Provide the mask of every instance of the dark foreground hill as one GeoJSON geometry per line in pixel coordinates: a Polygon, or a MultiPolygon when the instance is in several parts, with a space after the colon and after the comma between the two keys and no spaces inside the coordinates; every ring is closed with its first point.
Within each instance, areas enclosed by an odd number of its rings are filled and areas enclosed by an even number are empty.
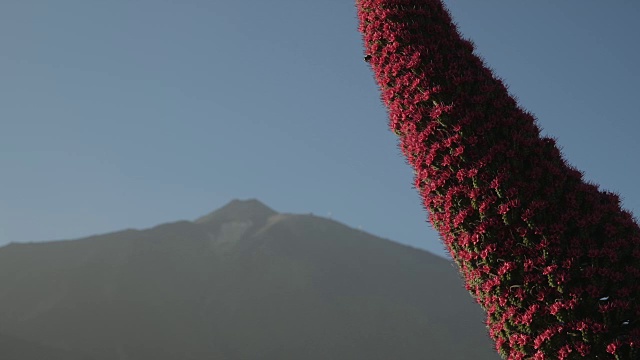
{"type": "MultiPolygon", "coordinates": [[[[71,353],[86,354],[93,360],[307,360],[498,359],[485,330],[481,311],[464,289],[456,271],[448,261],[426,252],[394,243],[348,227],[332,220],[310,215],[279,214],[255,200],[235,201],[193,222],[183,221],[162,225],[146,230],[129,230],[77,240],[30,244],[11,244],[0,249],[0,332],[36,344],[71,353]]],[[[8,352],[9,347],[1,346],[0,358],[4,360],[24,360],[30,357],[8,352]]]]}

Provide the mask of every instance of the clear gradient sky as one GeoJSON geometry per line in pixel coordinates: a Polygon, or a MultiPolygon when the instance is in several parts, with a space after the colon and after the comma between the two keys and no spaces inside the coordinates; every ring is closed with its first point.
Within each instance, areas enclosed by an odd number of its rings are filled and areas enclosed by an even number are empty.
{"type": "MultiPolygon", "coordinates": [[[[4,0],[0,2],[0,244],[73,238],[128,228],[145,228],[164,222],[196,218],[238,198],[257,198],[278,211],[328,216],[382,237],[444,254],[437,235],[430,227],[416,191],[412,187],[412,172],[398,150],[395,136],[388,130],[386,114],[369,66],[365,63],[353,0],[243,0],[109,0],[4,0]]],[[[640,99],[640,2],[631,0],[499,1],[491,0],[447,0],[447,4],[465,36],[471,38],[488,64],[503,78],[524,107],[536,114],[544,133],[556,137],[568,161],[585,172],[586,178],[621,194],[626,208],[640,215],[640,125],[638,118],[640,99]]]]}

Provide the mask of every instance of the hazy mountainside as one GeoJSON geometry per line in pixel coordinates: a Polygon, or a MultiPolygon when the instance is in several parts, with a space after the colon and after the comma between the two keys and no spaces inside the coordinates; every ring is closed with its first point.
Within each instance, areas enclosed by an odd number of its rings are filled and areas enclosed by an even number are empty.
{"type": "Polygon", "coordinates": [[[0,358],[3,360],[90,360],[90,358],[83,355],[46,346],[10,336],[0,334],[0,358]]]}
{"type": "MultiPolygon", "coordinates": [[[[346,359],[497,359],[485,329],[481,310],[471,299],[451,263],[432,254],[385,240],[325,218],[308,215],[279,214],[256,200],[235,201],[193,222],[183,221],[162,225],[146,230],[129,230],[77,240],[32,244],[11,244],[0,249],[0,332],[36,343],[88,355],[94,360],[155,360],[346,359]]],[[[30,358],[6,354],[6,347],[0,348],[0,359],[21,360],[30,358]]]]}

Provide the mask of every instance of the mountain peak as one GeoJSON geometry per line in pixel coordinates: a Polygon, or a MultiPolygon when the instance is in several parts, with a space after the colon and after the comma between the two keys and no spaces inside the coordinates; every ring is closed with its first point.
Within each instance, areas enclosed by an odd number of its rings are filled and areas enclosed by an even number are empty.
{"type": "Polygon", "coordinates": [[[137,359],[173,360],[178,359],[305,359],[309,360],[338,359],[498,359],[483,325],[481,309],[475,305],[450,262],[422,251],[395,244],[329,219],[314,216],[279,214],[255,199],[233,201],[193,223],[185,221],[161,225],[147,230],[118,232],[74,241],[24,245],[0,248],[0,325],[0,359],[22,360],[137,359]],[[402,336],[390,336],[380,329],[395,328],[402,336]]]}
{"type": "Polygon", "coordinates": [[[244,200],[235,199],[222,207],[206,215],[195,220],[196,223],[202,224],[218,222],[239,221],[245,221],[249,220],[255,223],[261,223],[270,217],[278,213],[255,198],[244,200]]]}

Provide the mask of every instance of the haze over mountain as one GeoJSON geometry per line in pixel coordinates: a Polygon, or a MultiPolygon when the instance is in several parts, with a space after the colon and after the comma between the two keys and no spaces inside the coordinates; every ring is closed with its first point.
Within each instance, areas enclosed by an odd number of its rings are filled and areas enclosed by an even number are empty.
{"type": "Polygon", "coordinates": [[[11,360],[15,359],[26,360],[91,360],[88,356],[43,345],[18,338],[1,334],[0,335],[0,358],[4,360],[11,360]]]}
{"type": "MultiPolygon", "coordinates": [[[[427,252],[398,244],[349,227],[332,220],[312,215],[280,214],[256,200],[235,201],[194,221],[179,221],[144,230],[127,230],[75,240],[9,245],[0,249],[0,333],[14,339],[11,344],[26,343],[68,354],[68,359],[105,360],[215,360],[357,359],[498,359],[486,332],[481,308],[471,300],[451,262],[427,252]]],[[[16,347],[4,346],[0,347],[0,360],[29,360],[35,357],[16,347]]],[[[1,335],[0,345],[9,343],[1,335]]]]}

